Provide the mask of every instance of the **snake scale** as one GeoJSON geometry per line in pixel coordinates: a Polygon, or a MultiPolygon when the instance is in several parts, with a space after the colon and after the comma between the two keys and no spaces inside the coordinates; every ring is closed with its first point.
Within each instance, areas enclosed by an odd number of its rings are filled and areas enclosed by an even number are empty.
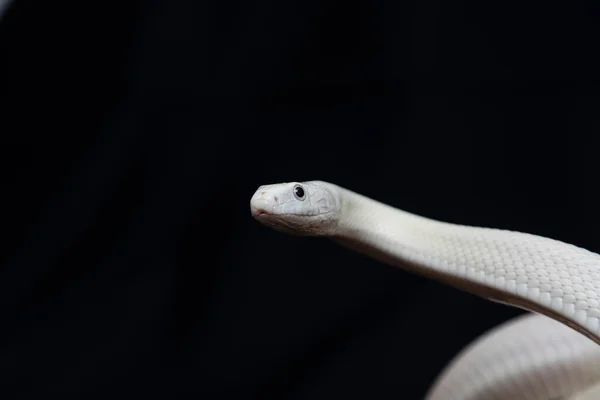
{"type": "Polygon", "coordinates": [[[442,372],[425,397],[429,400],[501,399],[554,400],[558,399],[583,400],[600,398],[600,299],[600,255],[579,247],[556,240],[526,233],[492,228],[461,225],[431,219],[396,208],[334,184],[322,181],[273,183],[258,187],[250,202],[252,216],[262,224],[288,234],[328,238],[350,249],[411,273],[421,275],[487,299],[532,312],[492,330],[464,349],[442,372]]]}

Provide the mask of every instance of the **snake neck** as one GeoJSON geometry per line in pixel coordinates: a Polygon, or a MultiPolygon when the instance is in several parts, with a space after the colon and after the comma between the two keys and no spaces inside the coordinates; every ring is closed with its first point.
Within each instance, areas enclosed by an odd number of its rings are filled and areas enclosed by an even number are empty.
{"type": "Polygon", "coordinates": [[[600,344],[600,296],[595,292],[600,286],[600,256],[575,246],[544,237],[518,232],[453,224],[426,218],[392,207],[345,189],[340,189],[341,209],[339,223],[331,238],[345,247],[407,271],[454,287],[486,299],[545,315],[573,328],[600,344]]]}
{"type": "Polygon", "coordinates": [[[331,238],[338,243],[355,251],[366,255],[384,263],[412,270],[417,273],[426,274],[431,267],[424,268],[415,266],[410,262],[414,255],[422,245],[423,229],[435,229],[435,226],[443,226],[444,223],[422,217],[390,206],[346,189],[340,188],[340,197],[341,211],[338,225],[331,238]]]}

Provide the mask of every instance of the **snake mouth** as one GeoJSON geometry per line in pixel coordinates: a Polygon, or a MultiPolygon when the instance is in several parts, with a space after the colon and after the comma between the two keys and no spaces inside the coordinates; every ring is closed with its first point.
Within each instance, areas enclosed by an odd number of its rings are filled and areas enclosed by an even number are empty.
{"type": "MultiPolygon", "coordinates": [[[[267,204],[252,204],[251,207],[251,212],[254,217],[266,217],[273,214],[273,207],[269,207],[269,205],[267,204]]],[[[258,203],[262,203],[264,202],[260,202],[258,203]]]]}
{"type": "Polygon", "coordinates": [[[277,196],[263,191],[258,191],[252,196],[250,203],[252,216],[256,218],[259,217],[264,218],[275,214],[275,208],[279,205],[279,200],[277,196]]]}
{"type": "Polygon", "coordinates": [[[259,208],[253,208],[252,211],[252,215],[255,217],[261,217],[269,215],[269,214],[266,210],[259,208]]]}

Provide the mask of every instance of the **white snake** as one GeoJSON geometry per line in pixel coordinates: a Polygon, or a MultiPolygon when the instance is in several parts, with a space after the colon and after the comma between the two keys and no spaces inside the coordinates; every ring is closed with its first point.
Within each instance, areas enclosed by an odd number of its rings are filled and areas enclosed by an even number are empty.
{"type": "Polygon", "coordinates": [[[600,399],[600,255],[560,241],[520,232],[447,223],[423,217],[395,208],[333,184],[321,181],[271,184],[260,186],[252,197],[250,203],[252,215],[263,224],[290,234],[327,237],[351,249],[410,272],[431,278],[487,299],[534,312],[508,322],[483,336],[465,349],[440,375],[425,398],[430,400],[501,399],[564,399],[577,400],[600,399]]]}

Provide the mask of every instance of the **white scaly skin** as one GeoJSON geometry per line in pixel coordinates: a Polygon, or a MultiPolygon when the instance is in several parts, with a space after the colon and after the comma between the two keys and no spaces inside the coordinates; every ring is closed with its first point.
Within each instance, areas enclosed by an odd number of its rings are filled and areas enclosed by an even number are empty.
{"type": "Polygon", "coordinates": [[[596,400],[600,399],[600,382],[596,382],[595,384],[588,388],[578,393],[572,397],[569,397],[569,400],[596,400]]]}
{"type": "Polygon", "coordinates": [[[263,224],[291,234],[328,237],[349,248],[405,270],[440,281],[460,289],[488,299],[543,314],[576,330],[600,345],[600,255],[560,241],[520,232],[445,223],[403,211],[330,183],[319,181],[301,182],[294,182],[260,186],[252,197],[250,206],[253,216],[263,224]],[[298,186],[303,189],[304,197],[293,194],[298,186]]]}
{"type": "Polygon", "coordinates": [[[426,400],[471,400],[504,399],[516,400],[537,399],[541,400],[558,399],[600,399],[600,396],[591,398],[591,392],[600,382],[600,346],[584,336],[557,321],[538,314],[525,314],[500,325],[481,336],[466,347],[449,363],[438,377],[427,394],[426,400]]]}

